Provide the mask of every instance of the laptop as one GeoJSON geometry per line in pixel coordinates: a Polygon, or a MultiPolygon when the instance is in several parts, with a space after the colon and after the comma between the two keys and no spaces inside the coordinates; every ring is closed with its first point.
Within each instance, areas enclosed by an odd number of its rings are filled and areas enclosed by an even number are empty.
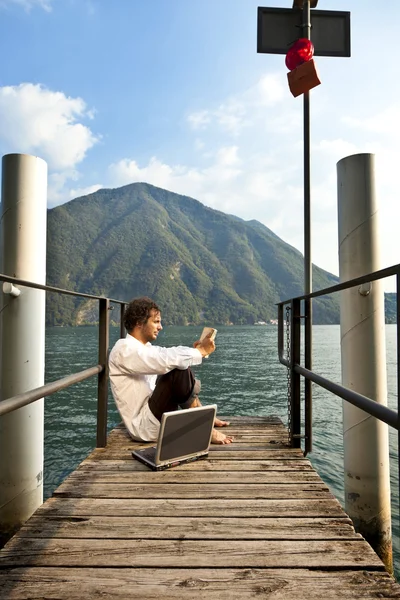
{"type": "Polygon", "coordinates": [[[177,466],[177,465],[207,457],[216,413],[217,405],[208,405],[195,408],[178,410],[164,413],[162,417],[157,445],[132,451],[132,456],[153,470],[162,470],[177,466]]]}

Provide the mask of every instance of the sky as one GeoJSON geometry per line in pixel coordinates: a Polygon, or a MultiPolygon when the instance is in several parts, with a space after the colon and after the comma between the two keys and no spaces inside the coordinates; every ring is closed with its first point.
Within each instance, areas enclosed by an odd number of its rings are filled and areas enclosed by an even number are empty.
{"type": "MultiPolygon", "coordinates": [[[[0,0],[0,154],[25,153],[41,157],[48,163],[48,204],[50,208],[105,187],[115,188],[140,180],[196,199],[208,206],[247,220],[258,219],[282,239],[303,252],[303,97],[294,98],[289,91],[284,55],[257,54],[257,6],[292,8],[292,0],[196,0],[0,0]]],[[[315,57],[322,84],[310,93],[311,119],[311,222],[313,263],[338,275],[337,186],[337,161],[356,153],[374,153],[376,164],[376,188],[379,210],[382,268],[400,263],[399,223],[400,117],[400,86],[398,50],[399,0],[387,0],[381,4],[371,0],[319,0],[318,9],[351,11],[351,58],[315,57]]]]}

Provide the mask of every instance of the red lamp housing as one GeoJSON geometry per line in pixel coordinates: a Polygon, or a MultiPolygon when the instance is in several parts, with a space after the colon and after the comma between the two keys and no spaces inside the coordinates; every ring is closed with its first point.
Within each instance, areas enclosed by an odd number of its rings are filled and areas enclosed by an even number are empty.
{"type": "Polygon", "coordinates": [[[304,38],[300,38],[290,47],[288,51],[285,59],[285,63],[290,72],[302,64],[311,60],[312,60],[314,53],[314,46],[310,39],[304,38]]]}

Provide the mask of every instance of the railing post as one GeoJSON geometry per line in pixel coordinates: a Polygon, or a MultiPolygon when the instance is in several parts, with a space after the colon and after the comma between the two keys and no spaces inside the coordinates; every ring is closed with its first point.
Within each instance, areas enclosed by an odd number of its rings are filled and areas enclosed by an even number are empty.
{"type": "MultiPolygon", "coordinates": [[[[278,355],[279,359],[283,359],[283,354],[284,334],[284,323],[283,325],[284,318],[283,305],[279,303],[278,308],[278,355]]],[[[289,357],[286,358],[289,359],[289,357]]]]}
{"type": "MultiPolygon", "coordinates": [[[[305,378],[304,387],[304,411],[305,441],[304,452],[305,456],[312,451],[312,382],[305,378]]],[[[304,310],[305,322],[304,333],[305,337],[304,352],[304,362],[305,368],[311,371],[312,369],[312,300],[307,298],[304,302],[304,310]]]]}
{"type": "Polygon", "coordinates": [[[398,514],[400,520],[400,272],[398,272],[396,276],[396,301],[397,317],[396,321],[397,335],[397,412],[399,424],[399,428],[397,430],[397,448],[398,470],[398,486],[399,484],[398,493],[398,514]]]}
{"type": "Polygon", "coordinates": [[[99,448],[105,447],[107,442],[107,415],[108,393],[108,359],[109,337],[109,299],[103,297],[99,302],[99,364],[104,367],[98,376],[98,393],[97,416],[97,437],[96,446],[99,448]]]}
{"type": "Polygon", "coordinates": [[[125,338],[126,334],[124,323],[125,304],[121,304],[120,307],[120,338],[125,338]]]}
{"type": "Polygon", "coordinates": [[[290,349],[291,381],[291,415],[290,434],[292,447],[300,448],[301,444],[301,418],[300,375],[295,372],[294,367],[295,364],[300,364],[300,300],[296,299],[291,301],[291,326],[290,349]]]}

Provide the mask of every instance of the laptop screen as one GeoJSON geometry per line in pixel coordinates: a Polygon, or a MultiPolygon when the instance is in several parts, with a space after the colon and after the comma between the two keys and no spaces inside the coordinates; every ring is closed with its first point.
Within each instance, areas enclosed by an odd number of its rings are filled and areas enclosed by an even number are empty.
{"type": "Polygon", "coordinates": [[[160,450],[160,459],[162,461],[176,458],[207,450],[209,446],[211,432],[215,417],[216,407],[213,405],[208,407],[204,407],[175,412],[165,415],[164,433],[162,437],[162,444],[160,450]]]}

